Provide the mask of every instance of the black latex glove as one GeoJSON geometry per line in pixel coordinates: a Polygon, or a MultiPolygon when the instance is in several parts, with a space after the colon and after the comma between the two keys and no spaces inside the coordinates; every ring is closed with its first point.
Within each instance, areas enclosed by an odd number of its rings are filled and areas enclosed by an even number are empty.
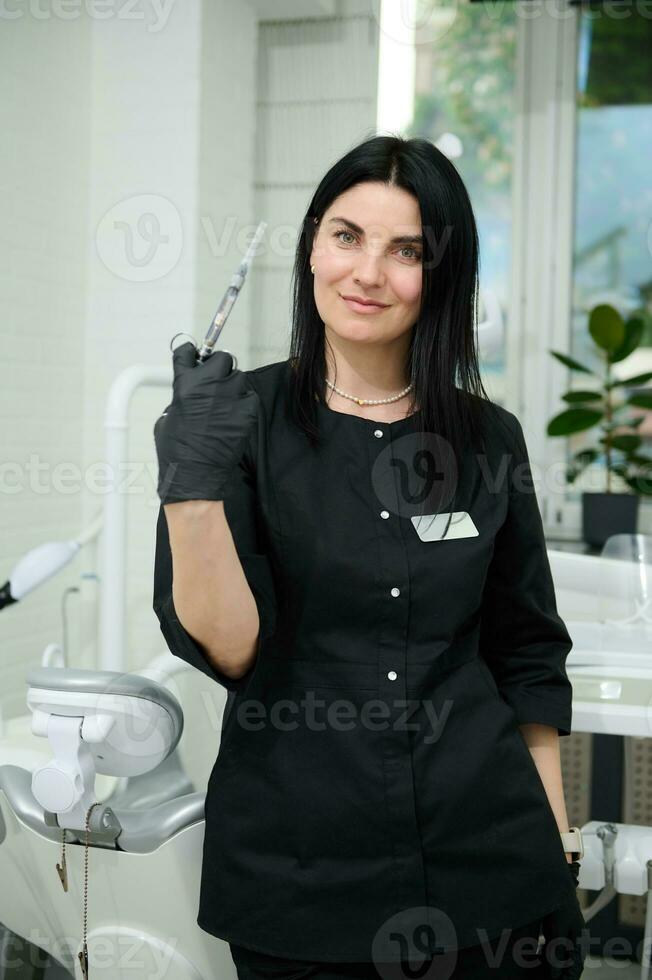
{"type": "Polygon", "coordinates": [[[232,371],[233,359],[227,351],[215,350],[205,362],[197,362],[195,345],[188,342],[173,350],[173,400],[156,422],[154,432],[159,468],[157,491],[163,504],[189,500],[223,500],[225,487],[232,469],[242,457],[250,430],[257,418],[259,398],[240,370],[232,371]]]}
{"type": "MultiPolygon", "coordinates": [[[[586,956],[586,942],[588,938],[588,930],[576,894],[572,893],[568,900],[559,908],[547,914],[542,920],[542,929],[544,936],[543,959],[546,966],[546,976],[553,980],[575,980],[582,976],[584,963],[586,956]]],[[[579,861],[574,861],[569,864],[569,872],[576,887],[579,879],[579,861]]]]}

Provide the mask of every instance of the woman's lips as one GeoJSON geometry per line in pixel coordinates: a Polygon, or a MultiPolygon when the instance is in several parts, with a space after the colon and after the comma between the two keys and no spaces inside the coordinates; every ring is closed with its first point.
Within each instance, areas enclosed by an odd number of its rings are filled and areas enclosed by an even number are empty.
{"type": "Polygon", "coordinates": [[[349,308],[357,312],[365,314],[377,313],[381,312],[387,307],[375,305],[367,305],[341,297],[345,303],[349,306],[349,308]]]}

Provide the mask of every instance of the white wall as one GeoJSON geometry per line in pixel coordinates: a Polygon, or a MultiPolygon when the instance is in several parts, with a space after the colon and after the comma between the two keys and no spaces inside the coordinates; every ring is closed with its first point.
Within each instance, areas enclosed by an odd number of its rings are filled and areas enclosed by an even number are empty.
{"type": "MultiPolygon", "coordinates": [[[[7,189],[0,261],[3,349],[0,384],[4,440],[0,489],[1,581],[27,550],[45,541],[76,536],[102,506],[103,412],[108,387],[121,370],[136,362],[170,366],[169,339],[180,329],[202,337],[258,221],[269,221],[266,241],[225,329],[224,342],[245,368],[285,358],[290,334],[290,275],[298,223],[318,180],[337,157],[375,130],[378,25],[364,0],[338,0],[337,16],[320,16],[330,5],[311,6],[309,19],[264,21],[275,9],[273,3],[188,0],[166,6],[159,22],[147,4],[123,17],[119,4],[105,20],[91,18],[80,3],[76,17],[34,16],[29,4],[14,5],[21,16],[3,21],[0,36],[0,74],[5,152],[0,160],[0,184],[7,189]],[[50,466],[42,481],[47,493],[32,491],[25,465],[31,451],[50,466]],[[67,484],[55,480],[55,465],[71,463],[67,484]]],[[[131,406],[130,461],[128,495],[128,669],[137,669],[165,646],[151,605],[154,528],[158,508],[153,423],[169,400],[166,389],[139,391],[131,406]]],[[[6,718],[25,711],[25,673],[39,662],[46,643],[63,640],[61,602],[65,588],[79,585],[82,572],[98,572],[99,549],[88,547],[58,576],[0,615],[0,704],[6,718]]],[[[79,597],[71,594],[67,604],[71,663],[95,667],[92,620],[85,635],[79,624],[79,597]]]]}
{"type": "Polygon", "coordinates": [[[257,97],[257,128],[255,178],[255,211],[276,230],[278,244],[252,272],[255,309],[264,311],[266,330],[253,333],[253,358],[261,364],[280,359],[288,347],[291,325],[290,275],[294,257],[294,246],[300,223],[318,182],[333,163],[358,142],[375,134],[376,130],[379,25],[366,0],[340,0],[337,16],[308,20],[261,22],[259,31],[257,97]]]}
{"type": "MultiPolygon", "coordinates": [[[[56,491],[57,467],[66,464],[80,470],[83,456],[83,383],[85,302],[88,274],[88,228],[91,95],[90,91],[91,53],[89,21],[40,20],[26,14],[10,21],[3,16],[0,33],[0,119],[4,146],[0,159],[3,219],[0,223],[0,309],[2,341],[0,364],[0,417],[2,421],[2,449],[0,479],[0,579],[5,582],[15,561],[23,552],[49,538],[70,535],[77,527],[80,513],[79,494],[56,491]]],[[[59,639],[62,581],[37,591],[23,604],[6,609],[0,616],[0,702],[9,714],[25,697],[24,673],[50,639],[59,639]]]]}
{"type": "MultiPolygon", "coordinates": [[[[2,23],[0,73],[3,91],[11,96],[2,100],[5,147],[0,166],[9,212],[2,223],[3,351],[0,380],[4,463],[19,464],[19,476],[3,467],[4,488],[21,480],[22,491],[1,496],[2,581],[24,551],[47,540],[74,537],[102,505],[101,481],[94,481],[91,465],[103,459],[103,410],[108,387],[119,371],[135,362],[170,364],[169,340],[178,329],[204,333],[240,254],[236,230],[251,223],[256,14],[245,4],[190,0],[170,7],[166,23],[114,16],[98,21],[83,13],[71,20],[33,16],[25,4],[20,17],[2,23]],[[24,465],[31,451],[50,464],[45,494],[32,492],[24,465]],[[205,229],[212,223],[218,240],[227,213],[238,223],[225,248],[213,255],[205,229]],[[66,461],[75,468],[66,493],[53,478],[53,467],[66,461]],[[163,240],[149,253],[152,214],[163,240]],[[127,221],[128,229],[115,228],[115,221],[127,221]]],[[[158,508],[153,423],[169,400],[165,390],[139,392],[133,401],[130,456],[137,479],[129,491],[129,667],[136,668],[165,646],[151,607],[154,524],[158,508]]],[[[97,570],[95,549],[87,549],[60,574],[0,616],[0,703],[6,718],[24,711],[26,669],[38,663],[45,644],[62,639],[61,596],[85,570],[97,570]]],[[[232,347],[246,366],[250,295],[243,294],[227,325],[232,347]]],[[[75,628],[78,598],[68,602],[72,663],[94,667],[92,646],[81,650],[75,628]]]]}
{"type": "MultiPolygon", "coordinates": [[[[107,210],[118,206],[117,216],[126,218],[130,230],[119,238],[118,264],[114,269],[93,258],[87,315],[85,452],[88,464],[98,457],[105,392],[119,370],[137,362],[171,366],[169,339],[180,330],[202,338],[246,246],[241,236],[252,223],[252,180],[256,21],[247,4],[193,2],[174,5],[166,28],[151,36],[118,21],[97,27],[93,40],[95,59],[92,146],[96,148],[89,239],[94,236],[107,210]],[[137,221],[151,222],[139,236],[137,221]],[[153,235],[157,241],[153,250],[147,236],[153,235]]],[[[135,669],[165,645],[151,607],[154,527],[160,503],[156,491],[157,466],[152,430],[155,419],[169,401],[169,391],[143,388],[132,400],[129,459],[133,467],[128,506],[127,616],[130,664],[135,669]]],[[[245,288],[225,327],[224,345],[236,352],[242,366],[248,366],[251,293],[245,288]]],[[[86,514],[90,517],[100,498],[85,493],[86,514]]]]}

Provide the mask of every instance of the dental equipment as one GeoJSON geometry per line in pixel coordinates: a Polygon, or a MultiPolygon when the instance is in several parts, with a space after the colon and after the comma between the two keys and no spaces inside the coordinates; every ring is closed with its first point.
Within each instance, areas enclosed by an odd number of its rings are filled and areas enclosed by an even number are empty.
{"type": "Polygon", "coordinates": [[[204,791],[187,791],[163,800],[122,797],[101,801],[94,782],[100,773],[154,778],[172,757],[184,729],[183,713],[176,697],[149,676],[69,669],[37,668],[29,672],[27,701],[32,712],[34,733],[47,737],[51,756],[32,773],[20,766],[0,765],[0,866],[2,921],[7,930],[33,943],[72,971],[77,960],[84,976],[100,974],[110,980],[126,980],[133,976],[165,975],[180,980],[199,980],[215,976],[228,980],[236,976],[226,943],[199,929],[196,922],[204,829],[204,791]]]}
{"type": "Polygon", "coordinates": [[[652,828],[638,825],[591,820],[581,828],[585,849],[585,853],[580,866],[579,887],[599,892],[597,896],[583,912],[585,922],[589,921],[619,895],[646,896],[646,913],[640,960],[640,980],[648,980],[651,965],[650,954],[652,947],[652,828]]]}
{"type": "Polygon", "coordinates": [[[643,534],[618,534],[610,537],[599,556],[577,555],[549,550],[550,563],[561,612],[573,641],[573,646],[567,661],[567,667],[592,666],[645,668],[652,665],[652,536],[643,534]],[[565,607],[573,610],[573,615],[565,615],[565,607]],[[583,619],[575,618],[579,612],[583,619]]]}
{"type": "Polygon", "coordinates": [[[565,664],[573,686],[573,731],[640,737],[652,737],[652,620],[650,616],[650,596],[652,592],[652,536],[640,534],[617,534],[608,539],[600,556],[576,555],[549,550],[549,557],[560,610],[574,644],[565,664]],[[587,618],[577,619],[565,615],[565,607],[580,607],[587,618]]]}
{"type": "Polygon", "coordinates": [[[8,580],[0,589],[0,610],[18,601],[57,573],[71,561],[82,547],[97,536],[102,527],[103,517],[101,511],[86,529],[74,539],[59,541],[47,542],[32,549],[23,556],[14,567],[8,580]]]}
{"type": "MultiPolygon", "coordinates": [[[[36,801],[53,816],[55,825],[78,831],[84,830],[86,810],[95,800],[95,774],[138,776],[157,767],[175,749],[183,730],[183,715],[176,699],[154,680],[135,674],[115,675],[106,671],[65,670],[65,685],[59,668],[39,668],[29,672],[27,703],[32,713],[32,732],[50,739],[55,756],[47,764],[37,767],[32,774],[31,788],[36,801]]],[[[100,826],[100,816],[96,814],[95,823],[100,826]]]]}

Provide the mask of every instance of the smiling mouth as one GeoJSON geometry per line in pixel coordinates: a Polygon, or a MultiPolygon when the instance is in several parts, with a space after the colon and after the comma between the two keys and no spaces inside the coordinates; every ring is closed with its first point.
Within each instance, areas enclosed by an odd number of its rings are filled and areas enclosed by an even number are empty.
{"type": "Polygon", "coordinates": [[[374,303],[363,303],[341,296],[344,302],[353,310],[357,312],[362,312],[366,313],[379,312],[387,308],[387,306],[374,303]]]}

